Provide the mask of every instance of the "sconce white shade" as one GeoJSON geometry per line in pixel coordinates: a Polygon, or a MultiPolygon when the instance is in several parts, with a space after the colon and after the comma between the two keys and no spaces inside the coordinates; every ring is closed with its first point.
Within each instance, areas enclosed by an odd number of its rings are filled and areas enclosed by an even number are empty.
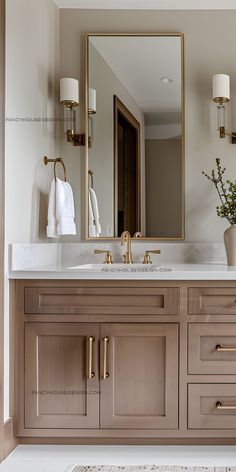
{"type": "Polygon", "coordinates": [[[96,112],[96,90],[91,88],[89,88],[89,95],[88,99],[89,103],[88,108],[88,113],[91,114],[95,114],[96,112]]]}
{"type": "Polygon", "coordinates": [[[217,74],[213,76],[213,95],[212,97],[214,102],[222,104],[228,102],[230,99],[230,78],[228,75],[224,74],[217,74]]]}
{"type": "Polygon", "coordinates": [[[65,105],[69,107],[74,107],[78,106],[79,102],[79,82],[77,79],[69,78],[61,78],[60,81],[60,102],[65,105]]]}

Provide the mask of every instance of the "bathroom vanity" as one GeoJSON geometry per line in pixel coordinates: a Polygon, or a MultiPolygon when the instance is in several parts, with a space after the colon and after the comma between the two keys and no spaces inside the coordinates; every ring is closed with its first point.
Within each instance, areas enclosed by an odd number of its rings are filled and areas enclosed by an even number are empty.
{"type": "Polygon", "coordinates": [[[24,442],[43,437],[45,441],[61,442],[63,438],[74,438],[75,442],[114,443],[196,443],[203,442],[236,443],[236,287],[235,272],[228,270],[226,266],[201,266],[196,265],[186,269],[187,265],[168,274],[151,272],[146,274],[128,272],[124,274],[114,272],[109,274],[86,270],[78,271],[61,270],[46,273],[46,269],[12,274],[11,288],[14,330],[15,334],[14,427],[15,434],[24,442]]]}

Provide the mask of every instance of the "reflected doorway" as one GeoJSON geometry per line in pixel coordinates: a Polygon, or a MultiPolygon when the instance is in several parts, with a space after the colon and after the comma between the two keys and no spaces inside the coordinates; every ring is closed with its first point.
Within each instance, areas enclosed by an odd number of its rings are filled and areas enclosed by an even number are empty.
{"type": "Polygon", "coordinates": [[[115,236],[120,237],[123,231],[128,230],[131,235],[140,230],[140,124],[116,95],[114,97],[114,183],[115,197],[114,195],[115,209],[114,213],[115,217],[115,236]]]}

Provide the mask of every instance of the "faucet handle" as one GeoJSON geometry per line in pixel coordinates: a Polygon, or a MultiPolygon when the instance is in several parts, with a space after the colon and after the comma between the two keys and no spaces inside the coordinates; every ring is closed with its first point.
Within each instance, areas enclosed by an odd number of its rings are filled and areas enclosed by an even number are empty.
{"type": "Polygon", "coordinates": [[[146,250],[144,255],[143,264],[151,264],[152,262],[150,258],[150,253],[159,254],[162,252],[158,249],[154,250],[146,250]]]}
{"type": "Polygon", "coordinates": [[[105,264],[111,264],[113,263],[111,251],[109,250],[105,250],[95,249],[94,252],[94,254],[106,254],[105,258],[103,262],[105,264]]]}

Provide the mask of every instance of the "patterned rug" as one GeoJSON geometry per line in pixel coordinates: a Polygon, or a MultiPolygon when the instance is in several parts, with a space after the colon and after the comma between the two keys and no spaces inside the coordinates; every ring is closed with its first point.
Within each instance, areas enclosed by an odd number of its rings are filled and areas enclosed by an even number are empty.
{"type": "Polygon", "coordinates": [[[159,465],[161,466],[155,465],[125,466],[103,465],[83,466],[79,465],[81,466],[76,466],[73,470],[73,472],[236,472],[236,467],[220,467],[208,466],[204,467],[198,466],[177,466],[159,465]]]}

